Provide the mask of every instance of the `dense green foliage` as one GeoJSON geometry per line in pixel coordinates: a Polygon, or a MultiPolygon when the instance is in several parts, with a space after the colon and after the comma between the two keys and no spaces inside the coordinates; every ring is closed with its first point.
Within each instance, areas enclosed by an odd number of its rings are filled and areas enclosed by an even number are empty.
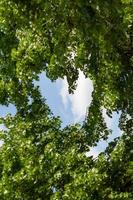
{"type": "Polygon", "coordinates": [[[6,129],[0,132],[0,138],[4,143],[0,149],[0,200],[28,200],[32,199],[37,200],[61,200],[73,200],[77,199],[82,200],[133,200],[133,2],[130,0],[110,0],[106,1],[98,0],[93,1],[89,0],[77,0],[73,1],[55,0],[51,0],[47,1],[43,0],[0,0],[0,105],[14,104],[17,108],[17,112],[15,116],[8,115],[4,118],[1,118],[1,124],[5,125],[6,129]],[[88,115],[82,125],[76,124],[72,126],[68,126],[62,129],[60,119],[53,116],[45,101],[41,96],[39,88],[34,86],[34,81],[39,79],[39,74],[45,71],[47,76],[52,80],[65,77],[66,75],[69,86],[69,92],[71,93],[75,90],[78,77],[79,69],[88,77],[92,79],[94,85],[93,100],[89,109],[88,115]],[[102,108],[107,109],[107,113],[111,118],[113,110],[121,113],[119,125],[123,135],[110,143],[105,152],[101,153],[96,159],[90,156],[85,156],[91,147],[95,146],[100,139],[106,140],[110,133],[102,116],[102,108]]]}

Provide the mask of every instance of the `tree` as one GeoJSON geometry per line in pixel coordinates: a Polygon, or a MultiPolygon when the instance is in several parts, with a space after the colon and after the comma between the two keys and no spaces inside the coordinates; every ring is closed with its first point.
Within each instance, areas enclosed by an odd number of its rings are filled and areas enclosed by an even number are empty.
{"type": "Polygon", "coordinates": [[[27,1],[5,0],[0,0],[0,54],[1,58],[0,63],[0,104],[5,105],[12,103],[18,108],[15,117],[9,116],[5,118],[1,118],[1,122],[6,126],[7,130],[1,131],[0,136],[4,143],[0,150],[0,198],[5,200],[12,199],[84,199],[96,200],[101,199],[125,199],[129,200],[133,198],[133,164],[133,155],[132,151],[133,141],[133,84],[132,80],[133,70],[133,5],[132,1],[128,0],[109,1],[103,2],[99,0],[95,1],[84,1],[78,0],[74,1],[52,0],[48,1],[38,0],[27,1]],[[93,100],[89,109],[88,115],[82,126],[77,124],[62,129],[60,119],[53,116],[45,102],[42,98],[39,89],[34,86],[34,80],[38,80],[39,74],[44,71],[51,80],[66,76],[69,86],[69,92],[73,92],[76,87],[76,82],[79,68],[88,77],[92,79],[94,85],[93,100]],[[124,134],[121,137],[112,141],[104,153],[100,154],[95,160],[91,157],[87,157],[85,153],[101,139],[107,139],[110,133],[102,116],[102,108],[107,109],[107,114],[111,117],[113,111],[121,112],[120,122],[119,125],[124,134]]]}

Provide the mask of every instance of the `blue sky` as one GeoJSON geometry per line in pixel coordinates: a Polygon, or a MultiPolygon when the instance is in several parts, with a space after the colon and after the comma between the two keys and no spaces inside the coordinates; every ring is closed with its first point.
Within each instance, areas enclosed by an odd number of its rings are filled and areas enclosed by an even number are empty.
{"type": "Polygon", "coordinates": [[[47,102],[51,109],[54,115],[59,116],[61,117],[63,124],[63,126],[77,122],[81,122],[84,120],[87,109],[87,107],[90,103],[92,99],[91,94],[93,90],[93,87],[92,82],[84,77],[83,73],[80,72],[78,81],[77,82],[77,88],[74,94],[73,95],[68,93],[68,85],[66,79],[67,78],[61,79],[56,80],[58,81],[52,82],[47,78],[43,72],[40,76],[40,81],[36,84],[40,86],[40,88],[42,95],[46,98],[47,102]]]}
{"type": "MultiPolygon", "coordinates": [[[[61,79],[56,80],[58,81],[52,82],[47,78],[46,79],[45,73],[41,73],[39,82],[35,82],[35,84],[40,86],[40,88],[42,95],[46,98],[46,102],[47,102],[54,115],[59,116],[60,116],[64,126],[78,122],[83,123],[81,122],[85,119],[86,111],[87,113],[87,108],[90,104],[92,99],[91,95],[93,90],[93,85],[91,81],[91,80],[85,78],[82,72],[80,70],[79,74],[79,78],[77,82],[77,88],[73,95],[68,93],[68,85],[66,79],[67,78],[61,79]]],[[[108,127],[112,129],[113,133],[108,140],[109,141],[110,141],[115,137],[116,137],[121,134],[120,133],[118,126],[119,115],[115,113],[113,113],[113,118],[109,118],[106,114],[106,110],[103,110],[103,115],[107,123],[108,127]]],[[[13,105],[9,105],[8,107],[4,106],[0,106],[0,116],[4,116],[9,113],[13,114],[14,115],[16,111],[15,107],[13,105]]],[[[90,155],[91,154],[95,156],[97,156],[99,152],[104,150],[107,145],[107,141],[106,142],[100,141],[97,147],[93,148],[89,154],[90,155]]],[[[1,124],[0,128],[2,129],[3,127],[1,124]]]]}

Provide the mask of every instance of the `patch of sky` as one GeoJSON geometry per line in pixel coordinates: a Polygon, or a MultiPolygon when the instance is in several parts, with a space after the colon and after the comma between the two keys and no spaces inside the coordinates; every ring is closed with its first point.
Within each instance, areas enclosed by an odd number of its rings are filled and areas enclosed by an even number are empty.
{"type": "MultiPolygon", "coordinates": [[[[77,123],[82,123],[85,118],[87,111],[87,109],[90,104],[92,100],[92,96],[93,86],[92,82],[90,79],[86,79],[84,75],[80,70],[79,72],[79,77],[77,83],[77,88],[74,94],[69,94],[68,91],[68,85],[66,79],[67,78],[61,79],[56,80],[58,81],[52,82],[46,77],[46,76],[44,72],[39,76],[39,81],[35,81],[34,83],[40,87],[40,90],[43,97],[46,98],[46,101],[54,115],[56,116],[60,116],[61,119],[63,124],[62,126],[64,127],[67,125],[77,123]]],[[[103,141],[101,140],[95,148],[92,148],[90,152],[87,152],[87,155],[93,155],[95,158],[100,152],[104,151],[110,141],[117,137],[121,134],[120,130],[118,127],[118,123],[120,114],[118,114],[114,112],[112,118],[109,118],[106,114],[106,110],[103,110],[103,115],[109,129],[112,129],[112,134],[107,141],[103,141]]],[[[4,117],[8,114],[10,114],[15,115],[16,111],[16,107],[11,104],[8,106],[0,106],[0,117],[4,117]]],[[[0,129],[4,129],[5,128],[1,125],[0,129]]]]}
{"type": "Polygon", "coordinates": [[[16,113],[16,109],[14,105],[12,104],[7,105],[9,106],[0,106],[0,117],[4,117],[8,114],[15,115],[16,113]]]}
{"type": "Polygon", "coordinates": [[[52,82],[46,77],[45,73],[40,74],[39,78],[39,82],[35,82],[35,85],[39,85],[42,95],[46,98],[46,102],[47,102],[54,115],[59,116],[60,116],[64,126],[75,123],[82,123],[85,117],[87,110],[88,105],[90,105],[92,99],[91,95],[93,90],[93,86],[91,81],[90,79],[86,79],[82,72],[79,72],[79,78],[77,82],[77,88],[74,94],[69,94],[68,89],[68,85],[66,79],[67,78],[61,79],[56,80],[58,81],[52,82]]]}
{"type": "Polygon", "coordinates": [[[98,153],[105,152],[103,151],[107,148],[108,144],[116,138],[121,136],[122,133],[118,126],[119,122],[120,114],[121,113],[113,112],[112,118],[111,118],[106,115],[106,111],[104,109],[103,111],[103,115],[107,124],[108,128],[112,130],[112,133],[106,141],[104,140],[102,140],[98,142],[96,147],[91,148],[89,152],[86,153],[87,156],[93,156],[95,158],[100,154],[98,153]]]}
{"type": "Polygon", "coordinates": [[[39,81],[36,81],[35,84],[36,86],[37,84],[40,88],[41,93],[44,98],[46,99],[46,103],[47,103],[51,110],[55,117],[56,116],[60,116],[61,119],[63,123],[63,126],[65,126],[69,124],[71,124],[72,120],[71,114],[72,116],[72,114],[70,109],[65,110],[64,106],[62,102],[62,100],[60,96],[60,90],[61,86],[59,82],[60,82],[59,80],[57,81],[52,82],[51,80],[46,77],[45,73],[41,73],[39,77],[39,81]]]}
{"type": "MultiPolygon", "coordinates": [[[[40,86],[41,94],[45,97],[48,104],[54,115],[59,116],[60,116],[61,119],[63,123],[63,127],[70,124],[78,123],[82,123],[85,118],[87,109],[90,104],[92,100],[92,96],[93,86],[92,82],[90,79],[86,79],[84,75],[80,70],[79,73],[79,77],[77,83],[77,88],[74,94],[69,94],[68,89],[68,85],[66,79],[67,78],[61,79],[56,80],[58,81],[52,82],[46,77],[45,73],[40,74],[39,78],[39,82],[35,82],[35,84],[40,86]]],[[[118,125],[120,114],[120,113],[113,112],[112,118],[111,118],[106,115],[106,111],[107,110],[103,109],[103,115],[109,129],[112,129],[112,133],[109,137],[107,141],[102,140],[98,143],[96,147],[92,148],[90,152],[87,152],[87,155],[93,155],[95,158],[101,152],[105,150],[108,145],[108,143],[112,141],[115,138],[121,135],[120,128],[119,130],[118,125]]]]}

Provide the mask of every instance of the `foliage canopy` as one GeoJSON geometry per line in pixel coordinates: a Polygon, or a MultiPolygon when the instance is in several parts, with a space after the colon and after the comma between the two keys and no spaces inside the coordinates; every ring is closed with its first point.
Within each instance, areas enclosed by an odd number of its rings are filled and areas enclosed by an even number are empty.
{"type": "Polygon", "coordinates": [[[89,0],[77,0],[73,1],[55,0],[26,0],[0,0],[0,105],[14,104],[17,108],[17,112],[15,116],[8,115],[4,118],[1,118],[1,123],[5,125],[6,129],[0,132],[0,139],[5,142],[0,149],[0,200],[10,200],[32,199],[39,200],[44,199],[49,200],[56,200],[60,199],[67,200],[76,199],[87,200],[107,200],[105,199],[129,200],[133,200],[133,84],[133,2],[130,0],[112,0],[105,1],[97,0],[93,1],[89,0]],[[54,117],[41,95],[38,87],[35,87],[34,80],[39,80],[39,74],[45,71],[47,76],[53,81],[66,75],[69,86],[69,92],[71,93],[75,90],[78,77],[79,69],[88,77],[92,79],[94,85],[93,100],[83,125],[76,124],[62,128],[60,118],[54,117]],[[110,143],[106,150],[95,159],[90,156],[85,156],[91,147],[95,146],[100,139],[106,140],[110,133],[102,116],[102,108],[107,109],[107,114],[111,117],[114,110],[121,113],[119,125],[122,131],[122,136],[116,139],[110,143]]]}

